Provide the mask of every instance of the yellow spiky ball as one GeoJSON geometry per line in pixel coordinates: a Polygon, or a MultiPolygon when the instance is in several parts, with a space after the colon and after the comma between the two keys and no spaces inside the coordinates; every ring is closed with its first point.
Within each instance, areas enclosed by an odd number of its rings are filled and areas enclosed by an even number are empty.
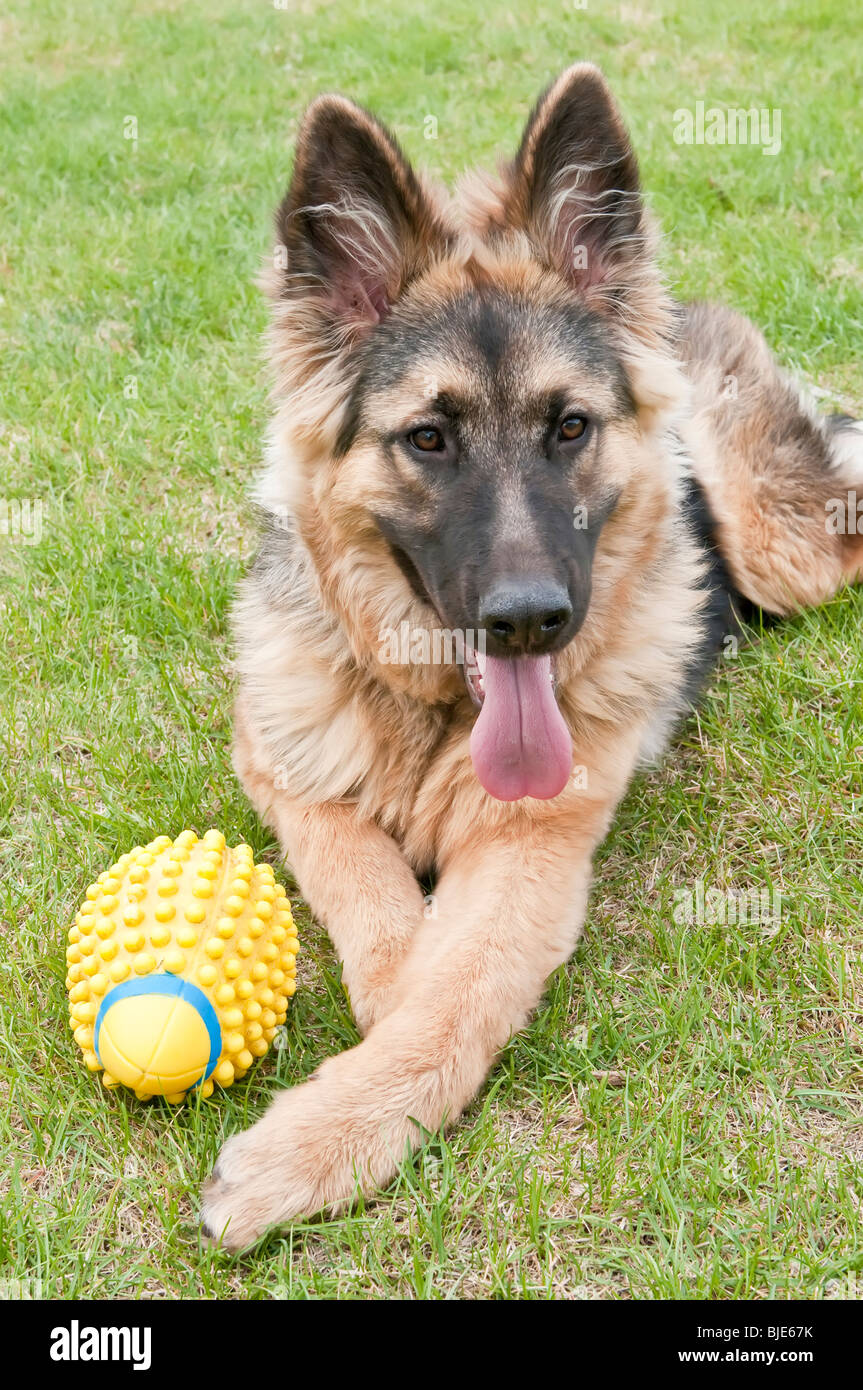
{"type": "Polygon", "coordinates": [[[201,839],[186,829],[174,841],[166,834],[125,854],[89,887],[69,933],[67,955],[70,1023],[88,1069],[102,1072],[105,1086],[127,1085],[142,1100],[159,1094],[171,1102],[181,1102],[190,1089],[200,1087],[204,1097],[238,1079],[268,1050],[295,990],[295,963],[299,945],[287,895],[267,864],[254,864],[252,849],[244,843],[229,849],[222,833],[211,828],[201,839]]]}

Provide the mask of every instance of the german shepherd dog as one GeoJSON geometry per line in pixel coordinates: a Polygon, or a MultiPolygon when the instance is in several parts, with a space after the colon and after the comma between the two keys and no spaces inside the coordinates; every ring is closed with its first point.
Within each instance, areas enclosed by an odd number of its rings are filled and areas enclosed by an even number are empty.
{"type": "Polygon", "coordinates": [[[584,921],[593,855],[636,768],[655,759],[690,706],[720,644],[749,604],[776,616],[821,603],[863,573],[863,537],[830,531],[829,500],[863,484],[863,432],[850,418],[820,416],[776,366],[760,333],[739,315],[707,304],[677,305],[664,289],[630,140],[600,71],[582,63],[566,70],[537,101],[514,159],[496,177],[469,175],[453,198],[417,177],[393,137],[369,113],[337,95],[314,100],[299,132],[292,183],[276,217],[284,267],[267,270],[276,403],[260,500],[268,518],[261,551],[236,606],[240,685],[236,714],[235,767],[253,805],[277,834],[303,896],[334,940],[362,1041],[277,1098],[258,1124],[226,1142],[203,1198],[204,1230],[231,1250],[253,1243],[267,1228],[345,1204],[386,1184],[423,1133],[453,1122],[475,1094],[500,1048],[526,1023],[550,974],[573,952],[584,921]],[[405,628],[414,636],[465,633],[465,661],[392,660],[382,636],[405,628]]]}

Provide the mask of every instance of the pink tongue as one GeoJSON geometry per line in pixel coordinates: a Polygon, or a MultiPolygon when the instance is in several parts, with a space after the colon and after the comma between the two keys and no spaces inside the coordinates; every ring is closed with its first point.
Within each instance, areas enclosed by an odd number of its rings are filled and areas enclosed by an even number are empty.
{"type": "Polygon", "coordinates": [[[472,732],[470,746],[475,773],[485,790],[497,799],[511,801],[527,796],[547,800],[558,795],[565,785],[571,771],[572,755],[571,738],[555,699],[552,686],[550,657],[493,658],[487,655],[483,678],[484,700],[472,732]]]}

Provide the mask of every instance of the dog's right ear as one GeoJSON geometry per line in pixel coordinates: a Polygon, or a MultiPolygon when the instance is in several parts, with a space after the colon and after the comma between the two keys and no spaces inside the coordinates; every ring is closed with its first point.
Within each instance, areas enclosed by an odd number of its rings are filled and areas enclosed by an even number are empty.
{"type": "Polygon", "coordinates": [[[342,345],[380,321],[410,280],[446,242],[446,234],[412,168],[392,135],[366,111],[336,94],[317,98],[306,111],[298,137],[292,182],[276,216],[277,235],[286,253],[280,295],[314,300],[324,322],[342,345]]]}

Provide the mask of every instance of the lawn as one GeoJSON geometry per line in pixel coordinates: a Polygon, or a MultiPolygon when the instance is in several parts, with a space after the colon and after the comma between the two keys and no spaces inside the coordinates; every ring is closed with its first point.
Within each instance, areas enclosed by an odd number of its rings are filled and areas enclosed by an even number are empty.
{"type": "Polygon", "coordinates": [[[278,865],[278,848],[247,806],[230,768],[230,600],[256,542],[249,497],[268,408],[259,339],[266,315],[252,278],[271,247],[270,214],[287,181],[299,111],[319,89],[339,88],[381,113],[414,158],[447,179],[514,146],[534,95],[566,61],[590,57],[605,67],[633,129],[652,203],[666,227],[665,266],[677,293],[716,296],[758,319],[782,361],[818,384],[834,407],[863,413],[863,204],[859,152],[863,48],[844,0],[708,6],[689,0],[637,4],[367,0],[137,0],[14,0],[0,19],[0,499],[0,584],[0,1290],[88,1297],[820,1298],[863,1294],[863,1061],[861,1057],[861,592],[850,593],[729,653],[664,767],[634,783],[600,857],[588,926],[574,959],[554,976],[535,1022],[513,1042],[456,1132],[436,1137],[379,1201],[342,1219],[305,1222],[237,1261],[200,1245],[196,1195],[224,1136],[259,1114],[276,1086],[292,1084],[357,1037],[332,951],[285,876],[305,950],[282,1044],[228,1094],[178,1109],[106,1091],[82,1067],[66,1023],[64,934],[86,885],[125,850],[161,832],[215,825],[278,865]],[[699,102],[782,110],[782,149],[674,143],[674,111],[699,102]],[[726,891],[763,888],[782,897],[769,921],[686,924],[674,908],[697,884],[726,891]]]}

